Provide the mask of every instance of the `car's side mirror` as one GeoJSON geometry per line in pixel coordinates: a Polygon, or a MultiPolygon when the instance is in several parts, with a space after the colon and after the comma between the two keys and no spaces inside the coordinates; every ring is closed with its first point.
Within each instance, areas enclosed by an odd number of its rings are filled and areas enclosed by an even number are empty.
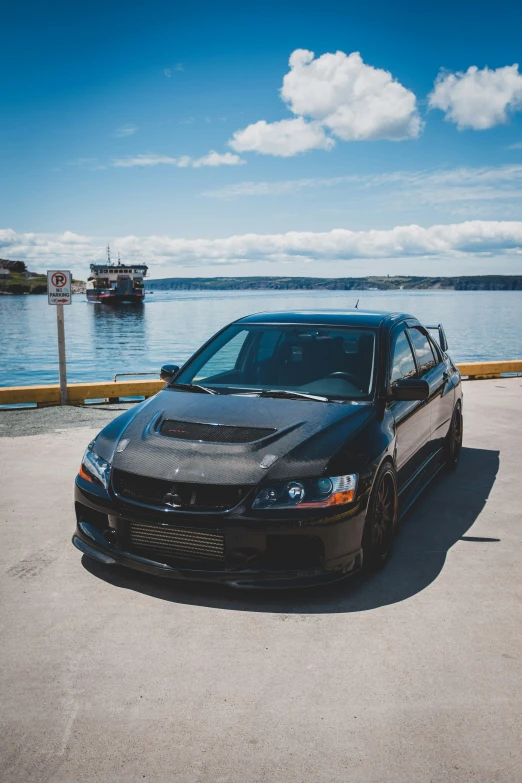
{"type": "Polygon", "coordinates": [[[396,382],[392,389],[392,399],[403,401],[414,401],[416,400],[423,401],[429,398],[430,389],[427,381],[421,379],[411,378],[404,378],[396,382]]]}
{"type": "Polygon", "coordinates": [[[439,346],[442,352],[446,353],[448,349],[448,344],[447,340],[443,326],[439,323],[438,325],[431,325],[425,327],[430,331],[438,331],[438,340],[439,346]]]}
{"type": "Polygon", "coordinates": [[[166,382],[169,382],[177,372],[179,370],[179,366],[167,364],[162,367],[160,371],[160,378],[166,382]]]}

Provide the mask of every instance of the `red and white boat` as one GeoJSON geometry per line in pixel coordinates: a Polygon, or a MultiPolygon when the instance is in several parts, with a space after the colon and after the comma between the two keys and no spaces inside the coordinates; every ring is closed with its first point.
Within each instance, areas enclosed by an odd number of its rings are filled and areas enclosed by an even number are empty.
{"type": "Polygon", "coordinates": [[[86,296],[89,301],[99,302],[108,304],[129,303],[140,303],[144,301],[145,294],[144,285],[144,279],[147,273],[148,267],[143,264],[124,264],[118,259],[118,264],[112,264],[110,260],[110,251],[108,247],[108,262],[104,264],[91,263],[90,268],[91,273],[86,284],[86,296]]]}

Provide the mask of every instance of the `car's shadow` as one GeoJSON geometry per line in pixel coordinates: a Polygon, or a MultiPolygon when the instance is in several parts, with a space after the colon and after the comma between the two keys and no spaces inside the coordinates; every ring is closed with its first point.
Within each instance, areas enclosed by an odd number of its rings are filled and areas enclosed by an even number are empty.
{"type": "Polygon", "coordinates": [[[484,537],[464,536],[483,509],[495,480],[499,465],[499,451],[463,448],[460,463],[454,473],[440,473],[406,516],[401,525],[392,556],[383,570],[374,574],[358,575],[333,585],[302,590],[265,591],[239,590],[216,584],[181,582],[143,574],[118,566],[105,566],[85,556],[81,562],[90,573],[114,586],[143,593],[162,600],[186,604],[201,605],[227,610],[287,613],[329,613],[365,611],[404,600],[420,592],[435,580],[443,568],[448,550],[459,540],[466,541],[468,546],[489,546],[499,539],[484,537]]]}

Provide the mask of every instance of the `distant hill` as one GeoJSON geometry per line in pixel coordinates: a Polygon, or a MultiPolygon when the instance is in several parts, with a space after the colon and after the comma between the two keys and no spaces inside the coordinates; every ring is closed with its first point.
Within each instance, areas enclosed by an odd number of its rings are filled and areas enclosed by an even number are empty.
{"type": "Polygon", "coordinates": [[[153,291],[184,290],[402,290],[420,290],[431,289],[454,290],[522,290],[522,275],[481,275],[475,276],[440,277],[402,276],[378,276],[343,278],[287,277],[226,277],[204,278],[169,278],[146,281],[146,289],[153,291]]]}
{"type": "Polygon", "coordinates": [[[38,294],[47,292],[47,285],[46,276],[36,273],[28,271],[25,262],[13,260],[0,259],[0,294],[26,294],[24,293],[38,294]]]}
{"type": "MultiPolygon", "coordinates": [[[[43,273],[30,272],[27,268],[25,262],[14,260],[0,259],[0,295],[41,294],[47,294],[47,276],[43,273]]],[[[73,280],[72,287],[72,293],[85,293],[85,283],[73,280]]]]}

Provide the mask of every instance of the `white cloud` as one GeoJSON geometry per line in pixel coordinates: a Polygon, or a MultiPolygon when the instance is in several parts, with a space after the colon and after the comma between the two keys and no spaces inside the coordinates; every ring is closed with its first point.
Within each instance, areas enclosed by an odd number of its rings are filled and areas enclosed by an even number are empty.
{"type": "Polygon", "coordinates": [[[115,136],[120,138],[134,135],[138,129],[137,125],[128,124],[117,128],[115,132],[115,136]]]}
{"type": "Polygon", "coordinates": [[[225,165],[242,165],[247,163],[237,155],[227,152],[222,154],[211,150],[207,155],[192,161],[191,165],[194,167],[208,166],[213,167],[225,165]]]}
{"type": "Polygon", "coordinates": [[[129,168],[134,167],[150,167],[160,165],[174,165],[176,166],[185,165],[181,162],[185,159],[182,157],[178,158],[150,153],[151,154],[139,154],[135,156],[130,156],[123,158],[114,159],[110,166],[117,167],[129,168]]]}
{"type": "Polygon", "coordinates": [[[226,199],[241,198],[247,196],[278,196],[305,191],[350,185],[350,193],[357,197],[367,190],[372,199],[395,197],[394,208],[400,207],[397,198],[410,207],[414,204],[449,204],[453,202],[502,201],[513,200],[519,202],[522,198],[522,164],[431,170],[396,171],[373,175],[342,175],[334,177],[316,177],[288,180],[251,182],[245,181],[202,192],[207,197],[226,199]]]}
{"type": "Polygon", "coordinates": [[[322,178],[316,177],[291,180],[267,181],[246,181],[207,191],[203,191],[202,195],[213,198],[228,199],[241,198],[245,196],[276,196],[289,194],[312,188],[328,187],[347,182],[357,180],[356,176],[348,176],[344,177],[322,178]]]}
{"type": "Polygon", "coordinates": [[[522,109],[522,76],[518,70],[518,63],[511,66],[500,67],[494,70],[487,68],[480,70],[475,66],[471,66],[466,72],[449,73],[441,72],[435,82],[434,89],[429,98],[429,107],[441,109],[445,114],[445,119],[457,124],[459,130],[470,128],[477,130],[484,130],[507,122],[510,113],[522,109]]]}
{"type": "Polygon", "coordinates": [[[239,152],[253,151],[263,154],[276,156],[287,157],[313,149],[331,149],[334,145],[334,141],[326,135],[320,124],[314,122],[308,123],[301,117],[270,123],[262,120],[248,126],[244,129],[235,132],[229,143],[232,148],[239,152]]]}
{"type": "Polygon", "coordinates": [[[170,67],[168,67],[164,68],[164,74],[167,78],[171,78],[174,72],[184,72],[185,68],[183,63],[176,63],[176,64],[170,67]]]}
{"type": "MultiPolygon", "coordinates": [[[[293,232],[265,235],[249,234],[220,239],[187,239],[158,236],[141,237],[129,236],[112,239],[111,245],[118,248],[124,258],[130,262],[142,260],[155,267],[175,263],[182,266],[217,265],[266,261],[279,263],[283,261],[348,261],[358,259],[367,260],[369,267],[374,259],[411,258],[454,258],[486,254],[520,253],[522,246],[522,221],[474,221],[445,225],[436,225],[426,228],[418,225],[398,226],[389,230],[352,231],[341,228],[326,232],[293,232]]],[[[21,234],[9,229],[0,231],[0,256],[50,264],[73,259],[76,268],[91,261],[93,257],[103,257],[105,240],[85,237],[69,232],[61,234],[21,234]]]]}
{"type": "Polygon", "coordinates": [[[235,132],[229,144],[237,151],[254,151],[272,155],[289,156],[312,149],[332,149],[334,140],[325,134],[325,129],[344,141],[385,139],[400,140],[417,137],[424,126],[418,113],[415,94],[403,86],[387,71],[365,64],[357,51],[347,55],[343,52],[326,53],[316,59],[313,52],[299,48],[290,55],[290,71],[284,76],[281,97],[297,119],[268,123],[262,120],[235,132]]]}
{"type": "Polygon", "coordinates": [[[110,165],[117,168],[150,167],[160,165],[171,165],[181,168],[190,167],[197,168],[206,166],[215,167],[225,165],[241,165],[246,162],[237,155],[228,152],[221,154],[211,150],[207,155],[199,158],[194,158],[187,156],[174,157],[149,153],[141,154],[113,160],[110,165]]]}
{"type": "Polygon", "coordinates": [[[319,121],[343,140],[366,140],[383,139],[400,140],[418,136],[421,129],[421,121],[417,111],[415,94],[403,86],[387,71],[365,64],[357,51],[348,55],[340,51],[324,54],[316,59],[313,52],[299,48],[293,52],[289,61],[291,71],[284,76],[281,96],[294,114],[310,117],[319,121]]]}

